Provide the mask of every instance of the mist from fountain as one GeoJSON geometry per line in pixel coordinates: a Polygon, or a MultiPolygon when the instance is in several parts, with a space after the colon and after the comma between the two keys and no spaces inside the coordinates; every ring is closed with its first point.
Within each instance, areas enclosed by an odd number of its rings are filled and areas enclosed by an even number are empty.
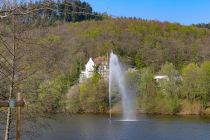
{"type": "Polygon", "coordinates": [[[117,56],[117,55],[112,52],[111,52],[110,56],[109,65],[109,101],[110,113],[110,121],[112,117],[112,92],[113,86],[115,83],[118,87],[120,95],[121,95],[122,109],[123,118],[122,121],[132,121],[136,120],[136,111],[134,103],[134,99],[131,91],[127,88],[126,87],[125,77],[125,73],[123,70],[119,60],[117,56]]]}

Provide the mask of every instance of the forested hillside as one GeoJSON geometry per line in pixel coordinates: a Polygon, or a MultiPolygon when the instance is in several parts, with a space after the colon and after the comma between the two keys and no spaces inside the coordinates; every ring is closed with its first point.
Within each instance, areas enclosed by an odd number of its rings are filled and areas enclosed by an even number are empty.
{"type": "MultiPolygon", "coordinates": [[[[137,97],[139,108],[148,113],[155,113],[172,114],[176,113],[187,114],[199,114],[205,110],[209,101],[210,93],[208,86],[209,61],[210,57],[209,53],[210,33],[208,29],[202,29],[192,26],[183,26],[178,24],[166,23],[168,22],[163,23],[156,21],[152,21],[129,19],[108,19],[100,21],[88,21],[76,23],[65,24],[59,27],[64,31],[65,37],[62,37],[69,41],[64,41],[71,50],[80,63],[80,70],[87,61],[89,57],[103,56],[109,54],[112,50],[119,55],[122,61],[129,67],[136,67],[139,72],[128,75],[134,78],[130,80],[133,85],[137,87],[137,97]],[[163,83],[162,87],[159,87],[155,82],[153,77],[158,74],[168,75],[170,80],[168,83],[163,83]],[[180,75],[182,80],[177,80],[175,77],[179,76],[180,75]]],[[[99,84],[95,84],[90,81],[80,87],[80,92],[73,94],[68,103],[68,111],[100,112],[105,109],[106,111],[107,96],[103,96],[105,91],[108,96],[107,90],[102,90],[103,83],[99,84]],[[99,103],[95,101],[99,100],[103,100],[99,103]],[[97,93],[101,93],[99,98],[97,93]]],[[[108,88],[106,83],[104,89],[108,88]]],[[[62,34],[57,36],[62,36],[62,34]]]]}
{"type": "Polygon", "coordinates": [[[167,61],[173,63],[177,69],[181,69],[182,67],[190,62],[197,62],[199,63],[210,58],[208,53],[210,48],[209,47],[209,29],[201,29],[191,26],[182,26],[177,24],[167,23],[163,23],[156,21],[137,20],[127,19],[109,19],[111,20],[95,21],[86,22],[78,23],[72,23],[68,25],[69,32],[73,34],[72,38],[74,39],[73,44],[79,48],[88,51],[83,51],[86,56],[95,56],[104,55],[112,50],[128,60],[131,65],[139,67],[138,65],[140,62],[142,66],[151,66],[155,72],[157,70],[167,61]]]}
{"type": "MultiPolygon", "coordinates": [[[[45,112],[70,111],[65,106],[75,107],[74,103],[79,108],[74,112],[103,112],[107,111],[107,83],[101,82],[100,77],[94,77],[90,83],[94,88],[86,88],[87,84],[83,85],[79,93],[75,95],[74,102],[70,100],[66,101],[66,94],[71,86],[77,84],[80,72],[83,68],[89,57],[105,56],[112,51],[116,53],[127,67],[134,67],[138,70],[136,82],[136,84],[143,83],[138,85],[138,91],[141,103],[139,107],[152,112],[158,112],[165,113],[160,111],[162,104],[157,103],[168,103],[168,108],[164,111],[167,113],[177,113],[181,101],[195,101],[202,104],[202,107],[206,107],[209,100],[210,92],[207,86],[202,87],[202,82],[209,83],[207,78],[195,83],[186,83],[182,82],[174,91],[173,83],[169,84],[168,90],[172,96],[165,97],[162,93],[160,89],[155,86],[153,76],[158,73],[169,74],[171,69],[173,75],[182,75],[184,79],[189,82],[193,81],[196,77],[200,77],[199,73],[202,71],[203,76],[209,71],[208,67],[210,58],[210,30],[206,28],[200,28],[193,26],[184,26],[173,23],[133,19],[105,17],[93,12],[89,4],[76,1],[67,5],[70,13],[65,12],[65,4],[59,3],[61,14],[51,12],[47,10],[36,13],[38,17],[34,19],[29,16],[16,18],[15,25],[12,26],[11,19],[5,20],[1,20],[0,28],[1,32],[0,49],[2,57],[1,60],[2,74],[0,94],[2,99],[8,99],[10,79],[8,79],[7,73],[12,74],[9,68],[13,55],[7,50],[13,47],[13,38],[16,42],[17,62],[17,73],[14,78],[18,81],[15,85],[15,91],[23,92],[27,105],[27,110],[32,114],[41,114],[45,112]],[[196,88],[186,93],[182,91],[186,91],[187,87],[196,88]],[[155,104],[147,105],[152,98],[155,104]],[[79,11],[80,7],[84,8],[88,11],[79,11]],[[99,101],[96,108],[94,101],[99,101]],[[52,22],[46,24],[46,20],[52,22]],[[144,105],[151,108],[144,108],[144,105]],[[152,108],[159,105],[159,108],[152,108]],[[75,10],[73,5],[77,5],[75,10]],[[190,69],[194,69],[191,74],[190,69]],[[102,96],[98,96],[97,91],[102,96]],[[148,84],[147,88],[143,87],[148,84]],[[15,34],[13,28],[13,27],[15,27],[15,34]],[[80,14],[84,12],[87,14],[80,14]],[[192,78],[191,75],[196,76],[192,78]]],[[[37,7],[44,5],[36,3],[32,7],[37,7]]]]}
{"type": "MultiPolygon", "coordinates": [[[[166,114],[175,115],[179,114],[184,115],[210,115],[210,33],[209,24],[201,24],[186,26],[176,23],[164,22],[126,17],[112,17],[104,13],[95,12],[90,5],[86,2],[78,0],[41,0],[37,1],[29,0],[0,0],[0,114],[0,138],[3,133],[6,140],[13,138],[14,130],[18,131],[19,127],[15,128],[15,124],[20,124],[20,115],[24,135],[30,135],[31,138],[33,133],[40,129],[45,121],[41,118],[50,118],[55,116],[59,113],[108,113],[111,107],[112,113],[122,113],[122,105],[119,87],[113,83],[111,96],[109,97],[108,76],[109,68],[107,60],[111,51],[119,57],[125,77],[123,77],[123,87],[129,89],[128,94],[133,94],[136,113],[166,114]],[[86,79],[79,83],[80,75],[90,57],[97,64],[90,67],[91,71],[90,78],[86,79]],[[159,81],[155,77],[166,77],[159,81]],[[106,70],[101,73],[100,70],[106,70]]],[[[83,74],[89,74],[89,72],[83,72],[83,74]]]]}
{"type": "Polygon", "coordinates": [[[201,24],[197,24],[193,25],[196,26],[200,28],[206,28],[210,29],[210,23],[204,24],[206,23],[199,23],[201,24]]]}
{"type": "MultiPolygon", "coordinates": [[[[69,87],[78,83],[79,74],[84,65],[90,57],[103,56],[109,54],[111,50],[118,54],[123,62],[129,67],[136,67],[139,71],[140,77],[132,84],[139,83],[140,102],[145,104],[150,103],[149,100],[154,99],[153,105],[146,105],[147,112],[175,113],[180,107],[179,97],[185,102],[188,93],[183,93],[190,85],[183,86],[184,82],[176,87],[168,85],[169,91],[171,96],[161,96],[161,89],[156,89],[152,75],[161,73],[161,69],[166,69],[162,74],[167,74],[172,72],[172,75],[182,74],[184,68],[186,70],[187,78],[191,76],[190,73],[191,67],[190,63],[197,63],[196,66],[210,59],[209,50],[210,39],[209,36],[210,31],[207,29],[201,29],[191,26],[183,26],[176,24],[153,21],[126,19],[106,19],[101,21],[85,21],[81,22],[61,24],[46,28],[49,32],[43,32],[43,29],[34,29],[30,34],[34,36],[36,33],[36,38],[35,45],[37,42],[40,46],[32,45],[35,51],[30,58],[34,61],[31,68],[37,67],[37,72],[26,80],[27,85],[24,89],[24,93],[31,93],[36,94],[30,98],[40,101],[43,108],[49,111],[63,110],[67,105],[67,112],[73,110],[73,112],[102,112],[107,110],[107,84],[102,82],[97,83],[91,82],[81,87],[80,92],[75,91],[75,95],[66,102],[65,99],[69,87]],[[161,107],[164,103],[169,106],[164,111],[160,111],[161,107]],[[140,97],[146,94],[146,95],[153,95],[148,97],[140,97]],[[159,109],[155,109],[150,106],[158,106],[159,109]],[[145,75],[147,80],[140,78],[145,75]],[[141,86],[146,84],[148,89],[141,86]],[[95,101],[100,101],[96,105],[95,101]],[[101,93],[100,96],[95,93],[101,93]],[[154,97],[157,93],[157,99],[154,97]],[[175,87],[179,90],[174,90],[175,87]],[[163,103],[159,105],[156,103],[163,103]]],[[[200,97],[201,93],[194,95],[194,91],[199,90],[198,88],[188,92],[193,94],[190,98],[197,103],[197,99],[203,101],[200,97]]],[[[206,97],[205,104],[209,101],[206,97]]],[[[140,104],[141,108],[146,106],[140,104]]],[[[195,72],[193,76],[197,77],[195,72]]],[[[197,82],[194,78],[195,85],[197,82]]],[[[40,105],[36,103],[35,106],[40,105]]]]}

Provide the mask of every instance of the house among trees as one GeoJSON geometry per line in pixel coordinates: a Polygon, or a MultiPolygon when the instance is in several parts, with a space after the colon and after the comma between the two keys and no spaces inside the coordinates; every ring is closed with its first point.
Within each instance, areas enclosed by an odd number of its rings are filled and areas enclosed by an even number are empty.
{"type": "Polygon", "coordinates": [[[89,60],[85,66],[85,70],[83,71],[81,71],[80,78],[79,82],[81,83],[90,78],[93,76],[94,72],[96,72],[100,74],[102,78],[105,78],[103,79],[108,80],[108,75],[109,71],[108,66],[108,58],[104,56],[105,57],[96,57],[95,59],[89,58],[89,60]]]}
{"type": "Polygon", "coordinates": [[[155,79],[157,83],[164,80],[165,82],[165,80],[168,81],[169,81],[169,77],[166,75],[156,75],[158,76],[154,76],[154,80],[155,79]]]}
{"type": "Polygon", "coordinates": [[[179,74],[176,74],[172,75],[158,75],[154,76],[155,82],[156,80],[157,85],[162,91],[162,93],[166,95],[172,92],[172,91],[175,92],[176,92],[182,79],[182,78],[179,74]],[[168,90],[171,88],[173,90],[168,90]],[[171,86],[170,87],[170,88],[167,87],[171,86]]]}
{"type": "Polygon", "coordinates": [[[165,83],[163,82],[168,82],[169,81],[169,77],[166,75],[158,75],[154,76],[154,78],[159,87],[161,87],[161,84],[165,83]]]}
{"type": "Polygon", "coordinates": [[[80,78],[80,82],[81,84],[84,80],[92,77],[94,72],[95,63],[93,62],[92,58],[89,58],[89,60],[85,66],[85,70],[83,71],[81,71],[80,78]]]}

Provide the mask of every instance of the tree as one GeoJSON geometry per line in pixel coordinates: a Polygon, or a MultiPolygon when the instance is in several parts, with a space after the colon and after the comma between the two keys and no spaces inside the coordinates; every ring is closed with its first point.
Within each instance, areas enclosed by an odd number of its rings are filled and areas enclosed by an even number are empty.
{"type": "MultiPolygon", "coordinates": [[[[7,5],[6,9],[0,9],[0,26],[6,28],[1,28],[0,41],[2,47],[0,49],[1,53],[0,54],[1,61],[0,63],[1,79],[3,79],[7,80],[7,85],[3,85],[5,89],[5,91],[3,95],[4,99],[10,100],[14,100],[16,98],[16,94],[21,91],[20,85],[21,85],[23,81],[31,75],[37,71],[29,69],[30,65],[30,56],[25,54],[30,54],[32,50],[26,47],[25,39],[27,38],[28,39],[26,34],[27,32],[28,23],[26,22],[27,16],[25,17],[22,15],[29,15],[35,11],[44,8],[48,9],[50,7],[45,6],[41,7],[33,7],[35,6],[25,8],[25,7],[17,4],[15,0],[13,3],[9,3],[9,5],[7,5]]],[[[4,139],[5,140],[11,139],[13,136],[12,130],[14,123],[15,111],[8,107],[7,112],[7,114],[4,139]]]]}
{"type": "Polygon", "coordinates": [[[180,92],[181,77],[178,72],[175,68],[173,64],[171,63],[165,62],[167,63],[162,66],[160,71],[159,72],[160,75],[165,75],[169,77],[169,80],[158,81],[161,82],[161,86],[160,87],[162,91],[164,91],[165,94],[169,96],[178,96],[179,90],[180,92]]]}
{"type": "Polygon", "coordinates": [[[182,72],[183,80],[183,84],[182,93],[184,98],[186,98],[191,101],[200,100],[202,96],[202,93],[205,92],[203,88],[202,87],[201,71],[198,65],[194,63],[191,63],[187,65],[187,66],[183,68],[182,72]]]}
{"type": "Polygon", "coordinates": [[[136,54],[135,59],[135,64],[136,66],[139,70],[143,68],[144,66],[144,65],[142,61],[141,55],[140,54],[136,54]]]}
{"type": "Polygon", "coordinates": [[[202,88],[201,99],[203,107],[205,107],[208,101],[209,101],[210,93],[210,61],[204,61],[201,65],[200,70],[201,68],[201,78],[200,76],[201,80],[201,84],[202,88]]]}
{"type": "Polygon", "coordinates": [[[86,82],[81,84],[80,87],[80,93],[79,97],[80,99],[81,111],[86,112],[92,113],[96,113],[100,112],[102,113],[107,111],[108,107],[108,88],[106,82],[102,79],[100,79],[100,75],[96,73],[95,73],[92,78],[88,79],[86,82]]]}
{"type": "Polygon", "coordinates": [[[155,95],[155,86],[154,75],[149,67],[145,68],[144,67],[141,71],[140,79],[139,84],[139,91],[140,93],[139,92],[140,96],[142,96],[151,97],[155,95]]]}

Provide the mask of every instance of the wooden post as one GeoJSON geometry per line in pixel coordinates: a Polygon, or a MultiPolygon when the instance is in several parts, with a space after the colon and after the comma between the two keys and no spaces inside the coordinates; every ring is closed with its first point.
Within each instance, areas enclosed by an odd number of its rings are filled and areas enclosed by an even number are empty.
{"type": "MultiPolygon", "coordinates": [[[[21,108],[22,107],[18,106],[16,108],[16,140],[20,140],[20,133],[21,129],[20,131],[21,127],[20,129],[20,123],[21,125],[20,120],[21,108]]],[[[18,93],[17,96],[16,100],[18,100],[16,102],[22,101],[21,93],[18,93]]]]}
{"type": "MultiPolygon", "coordinates": [[[[20,123],[21,125],[20,119],[21,119],[20,115],[21,111],[21,107],[24,107],[25,103],[22,98],[20,93],[18,93],[17,96],[15,104],[16,110],[16,140],[20,140],[20,129],[21,128],[20,125],[21,127],[20,123]]],[[[11,117],[10,119],[11,111],[11,107],[9,101],[0,101],[0,107],[8,107],[7,120],[7,124],[5,133],[4,140],[8,140],[9,138],[9,126],[11,119],[10,121],[11,117]]]]}
{"type": "Polygon", "coordinates": [[[10,120],[11,112],[11,108],[8,108],[7,117],[6,125],[6,129],[5,133],[4,140],[8,140],[9,138],[9,130],[10,120]]]}

